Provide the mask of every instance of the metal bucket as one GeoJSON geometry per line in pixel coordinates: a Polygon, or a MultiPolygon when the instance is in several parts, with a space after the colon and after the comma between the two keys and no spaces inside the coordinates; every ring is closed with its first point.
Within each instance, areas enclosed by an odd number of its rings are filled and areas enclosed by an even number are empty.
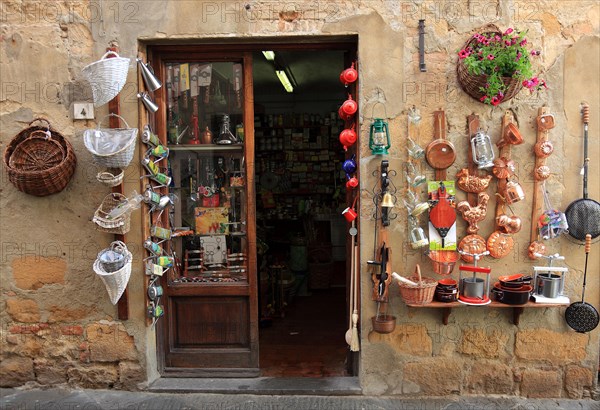
{"type": "Polygon", "coordinates": [[[543,274],[537,274],[537,294],[543,296],[547,298],[555,298],[559,296],[561,288],[562,276],[560,275],[547,273],[543,274]]]}

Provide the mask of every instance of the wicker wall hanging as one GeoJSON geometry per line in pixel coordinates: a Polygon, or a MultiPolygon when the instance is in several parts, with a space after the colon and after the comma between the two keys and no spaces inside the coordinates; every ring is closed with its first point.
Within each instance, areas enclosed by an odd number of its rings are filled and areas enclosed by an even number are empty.
{"type": "Polygon", "coordinates": [[[28,194],[38,196],[46,196],[62,191],[70,181],[75,171],[77,159],[70,143],[61,133],[52,128],[48,120],[41,118],[36,118],[23,130],[16,135],[9,144],[4,154],[4,162],[8,173],[9,181],[19,190],[28,194]],[[45,122],[47,126],[31,125],[36,122],[45,122]]]}

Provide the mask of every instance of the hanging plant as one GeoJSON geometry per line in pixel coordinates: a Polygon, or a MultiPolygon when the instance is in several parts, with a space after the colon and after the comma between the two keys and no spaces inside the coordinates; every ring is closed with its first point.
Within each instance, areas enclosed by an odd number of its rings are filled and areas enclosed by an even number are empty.
{"type": "Polygon", "coordinates": [[[540,55],[540,50],[529,50],[525,31],[519,31],[509,28],[503,33],[494,26],[488,26],[495,30],[479,33],[475,33],[462,49],[458,51],[458,79],[461,86],[468,94],[484,103],[495,106],[512,98],[519,92],[522,87],[526,87],[532,92],[547,88],[546,81],[534,75],[532,60],[540,55]]]}

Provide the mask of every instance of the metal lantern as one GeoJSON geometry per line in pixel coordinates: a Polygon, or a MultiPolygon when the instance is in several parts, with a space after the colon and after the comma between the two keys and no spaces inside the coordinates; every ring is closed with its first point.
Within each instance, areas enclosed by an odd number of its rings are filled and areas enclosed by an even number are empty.
{"type": "Polygon", "coordinates": [[[373,155],[387,155],[389,149],[391,145],[390,140],[388,124],[387,122],[380,118],[375,118],[373,122],[370,127],[370,136],[369,147],[371,150],[373,155]]]}
{"type": "Polygon", "coordinates": [[[495,157],[490,137],[481,130],[479,130],[471,140],[471,144],[473,161],[477,164],[479,169],[489,168],[493,166],[493,161],[495,157]]]}

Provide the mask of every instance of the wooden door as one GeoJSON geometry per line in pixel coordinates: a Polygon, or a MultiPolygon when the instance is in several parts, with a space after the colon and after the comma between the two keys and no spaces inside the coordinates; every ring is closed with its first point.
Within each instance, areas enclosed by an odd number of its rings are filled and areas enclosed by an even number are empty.
{"type": "Polygon", "coordinates": [[[168,168],[173,180],[168,188],[175,201],[172,211],[163,217],[165,223],[176,235],[166,247],[176,257],[176,266],[168,271],[162,279],[165,316],[158,321],[159,369],[164,376],[229,377],[258,377],[258,340],[254,169],[254,129],[252,67],[251,52],[219,52],[199,46],[177,47],[156,46],[150,49],[149,58],[164,86],[153,95],[160,108],[155,115],[155,131],[170,150],[168,168]]]}

